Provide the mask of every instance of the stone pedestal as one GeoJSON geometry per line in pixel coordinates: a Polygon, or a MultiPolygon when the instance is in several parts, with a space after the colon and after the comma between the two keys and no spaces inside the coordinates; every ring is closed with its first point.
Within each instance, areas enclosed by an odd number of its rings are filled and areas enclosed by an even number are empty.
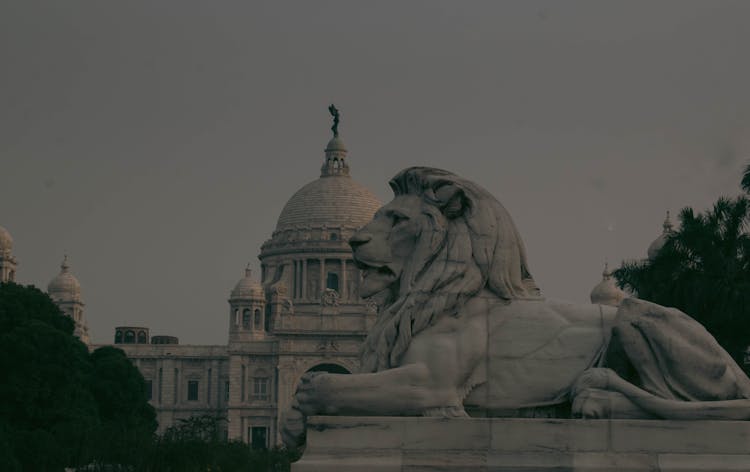
{"type": "Polygon", "coordinates": [[[718,421],[527,419],[490,418],[474,419],[456,419],[393,417],[311,417],[308,422],[306,450],[301,459],[292,466],[292,472],[381,471],[452,471],[616,472],[666,471],[673,472],[702,471],[707,472],[750,471],[750,422],[718,421]]]}

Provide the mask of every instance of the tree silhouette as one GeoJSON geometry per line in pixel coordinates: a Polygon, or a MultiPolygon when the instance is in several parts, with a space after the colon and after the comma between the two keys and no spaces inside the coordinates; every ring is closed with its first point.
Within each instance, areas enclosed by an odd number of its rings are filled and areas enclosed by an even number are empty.
{"type": "MultiPolygon", "coordinates": [[[[750,201],[746,195],[733,198],[722,197],[707,211],[699,213],[688,207],[682,209],[679,215],[680,227],[669,236],[664,246],[652,261],[627,261],[614,273],[620,287],[630,289],[640,298],[663,305],[676,307],[699,321],[736,360],[741,364],[744,350],[750,341],[750,238],[746,231],[750,222],[750,201]]],[[[747,178],[750,183],[750,177],[747,171],[743,177],[743,187],[747,178]]]]}

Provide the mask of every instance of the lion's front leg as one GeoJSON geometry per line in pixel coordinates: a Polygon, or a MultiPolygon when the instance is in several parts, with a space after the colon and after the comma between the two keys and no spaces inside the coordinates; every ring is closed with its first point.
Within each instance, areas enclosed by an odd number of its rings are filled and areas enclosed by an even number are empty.
{"type": "Polygon", "coordinates": [[[390,415],[422,415],[431,410],[442,408],[461,408],[461,403],[454,385],[440,384],[424,364],[418,363],[370,374],[352,374],[308,373],[303,377],[295,395],[300,411],[307,416],[322,414],[383,416],[390,415]]]}
{"type": "Polygon", "coordinates": [[[295,396],[295,400],[296,408],[306,416],[319,415],[334,415],[338,412],[332,397],[332,384],[335,383],[335,377],[342,374],[331,374],[324,372],[308,372],[301,377],[295,396]]]}

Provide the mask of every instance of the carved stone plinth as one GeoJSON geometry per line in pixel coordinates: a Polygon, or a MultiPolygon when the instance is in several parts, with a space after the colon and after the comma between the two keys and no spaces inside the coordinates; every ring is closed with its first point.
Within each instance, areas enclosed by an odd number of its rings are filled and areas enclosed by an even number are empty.
{"type": "Polygon", "coordinates": [[[307,448],[301,459],[291,467],[293,472],[379,471],[464,471],[605,472],[678,471],[733,472],[750,470],[750,422],[718,421],[524,419],[451,419],[403,417],[319,417],[309,418],[307,432],[307,448]]]}

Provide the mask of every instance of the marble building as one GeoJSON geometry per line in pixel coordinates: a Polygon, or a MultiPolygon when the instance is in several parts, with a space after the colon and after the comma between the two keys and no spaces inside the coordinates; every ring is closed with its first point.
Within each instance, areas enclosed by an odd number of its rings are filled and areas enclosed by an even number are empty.
{"type": "Polygon", "coordinates": [[[352,372],[357,369],[359,347],[375,318],[375,308],[357,297],[359,271],[352,262],[348,239],[354,231],[368,221],[381,204],[371,192],[351,178],[346,146],[338,135],[327,144],[319,178],[304,186],[291,197],[280,214],[276,228],[260,249],[261,274],[257,280],[248,268],[229,294],[226,320],[228,331],[228,345],[180,345],[176,337],[150,335],[147,327],[116,327],[113,342],[127,353],[144,376],[150,401],[157,411],[160,430],[164,430],[179,419],[204,414],[226,417],[226,437],[244,441],[261,448],[279,444],[279,415],[287,409],[301,374],[310,371],[352,372]]]}

